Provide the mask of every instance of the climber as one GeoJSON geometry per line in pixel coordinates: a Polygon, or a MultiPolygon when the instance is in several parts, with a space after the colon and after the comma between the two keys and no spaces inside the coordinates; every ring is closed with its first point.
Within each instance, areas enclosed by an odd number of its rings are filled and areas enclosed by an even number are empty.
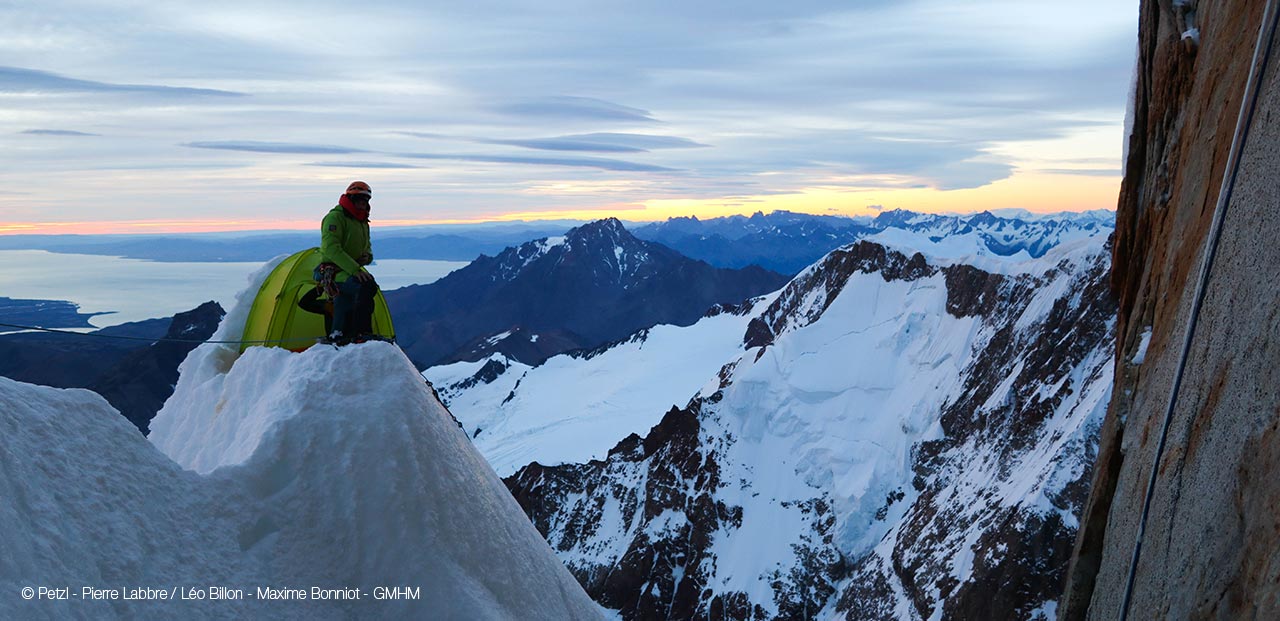
{"type": "Polygon", "coordinates": [[[369,222],[371,190],[368,184],[362,181],[354,181],[324,218],[321,227],[321,247],[322,262],[315,270],[315,280],[333,302],[332,330],[327,341],[336,344],[364,341],[372,335],[372,316],[377,285],[372,275],[364,268],[372,262],[369,222]]]}

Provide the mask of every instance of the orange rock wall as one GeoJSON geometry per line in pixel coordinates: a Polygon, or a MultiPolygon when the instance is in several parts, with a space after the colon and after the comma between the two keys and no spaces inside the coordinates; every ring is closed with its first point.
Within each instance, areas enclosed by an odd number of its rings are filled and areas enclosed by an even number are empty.
{"type": "MultiPolygon", "coordinates": [[[[1175,6],[1173,0],[1143,0],[1140,11],[1138,76],[1133,130],[1118,208],[1112,283],[1119,300],[1117,372],[1113,401],[1101,434],[1098,463],[1059,615],[1061,619],[1118,619],[1147,485],[1185,334],[1205,248],[1224,175],[1266,2],[1262,0],[1191,1],[1175,6]],[[1144,362],[1133,363],[1145,330],[1152,334],[1144,362]],[[1183,40],[1181,34],[1192,26],[1200,30],[1199,46],[1183,40]]],[[[1135,583],[1129,619],[1280,619],[1280,260],[1280,54],[1272,53],[1232,199],[1228,204],[1218,254],[1161,461],[1135,583]]]]}

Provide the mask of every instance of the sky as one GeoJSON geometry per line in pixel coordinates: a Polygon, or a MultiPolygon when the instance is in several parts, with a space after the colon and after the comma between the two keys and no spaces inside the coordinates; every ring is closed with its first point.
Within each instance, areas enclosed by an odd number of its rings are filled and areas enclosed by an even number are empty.
{"type": "Polygon", "coordinates": [[[375,226],[524,219],[590,219],[611,216],[639,222],[688,215],[707,217],[781,209],[811,213],[861,215],[897,208],[944,213],[1018,207],[1038,212],[1114,208],[1120,181],[1122,136],[1136,48],[1138,0],[1077,0],[1068,8],[1056,0],[734,0],[676,1],[524,0],[316,2],[20,0],[0,3],[0,22],[10,26],[0,41],[0,233],[122,233],[313,228],[352,179],[371,183],[375,226]]]}

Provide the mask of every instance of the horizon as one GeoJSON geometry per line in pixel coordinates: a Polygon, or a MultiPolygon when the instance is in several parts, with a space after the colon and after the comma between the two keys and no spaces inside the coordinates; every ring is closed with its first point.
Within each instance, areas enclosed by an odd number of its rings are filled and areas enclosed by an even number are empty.
{"type": "Polygon", "coordinates": [[[480,6],[423,6],[391,0],[361,6],[359,31],[350,31],[346,4],[282,2],[265,7],[242,0],[202,7],[86,5],[56,0],[36,10],[0,7],[20,35],[1,40],[0,99],[9,113],[0,118],[0,134],[7,138],[4,187],[0,187],[0,234],[144,234],[313,228],[354,178],[373,185],[375,217],[396,226],[612,218],[647,223],[687,215],[709,218],[781,209],[818,215],[869,215],[894,207],[925,213],[1018,209],[1039,213],[1115,208],[1120,184],[1125,121],[1137,39],[1137,1],[1083,0],[1064,29],[1057,6],[1000,0],[958,5],[944,0],[763,2],[650,4],[605,10],[572,1],[499,0],[480,6]]]}
{"type": "MultiPolygon", "coordinates": [[[[780,213],[854,219],[873,219],[881,214],[900,212],[965,218],[987,212],[1000,217],[1016,217],[1023,213],[1037,217],[1065,214],[1081,214],[1102,211],[1114,213],[1115,209],[1104,208],[1037,212],[1021,208],[984,209],[965,212],[943,211],[920,211],[899,208],[887,209],[856,215],[834,213],[814,214],[784,209],[702,217],[694,213],[672,216],[658,220],[632,220],[611,215],[598,215],[592,219],[551,218],[532,220],[516,219],[434,222],[383,222],[371,218],[371,230],[392,233],[398,230],[408,230],[453,227],[473,227],[512,225],[547,226],[554,224],[578,225],[616,217],[625,225],[643,225],[689,218],[704,221],[733,217],[751,218],[757,216],[769,217],[780,213]]],[[[298,222],[296,228],[283,228],[284,222],[273,228],[216,228],[223,223],[211,222],[193,227],[166,229],[161,222],[144,223],[83,223],[94,226],[92,233],[64,229],[53,232],[35,232],[16,227],[12,231],[0,224],[0,237],[43,236],[123,237],[237,234],[294,234],[313,231],[317,224],[309,222],[298,222]],[[149,229],[145,231],[134,230],[135,225],[149,229]]],[[[79,223],[66,223],[57,226],[75,229],[79,223]]],[[[235,223],[250,226],[255,223],[235,223]]]]}

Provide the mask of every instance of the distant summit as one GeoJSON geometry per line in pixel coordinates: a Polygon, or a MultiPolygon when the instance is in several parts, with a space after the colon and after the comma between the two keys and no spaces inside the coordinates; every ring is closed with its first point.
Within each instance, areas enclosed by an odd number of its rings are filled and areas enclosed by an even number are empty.
{"type": "Polygon", "coordinates": [[[460,360],[480,360],[497,351],[531,365],[560,352],[599,346],[657,324],[690,325],[716,304],[734,304],[781,287],[787,278],[763,268],[721,269],[687,257],[663,245],[635,238],[617,218],[607,218],[571,229],[563,236],[547,237],[505,249],[495,257],[482,256],[470,264],[429,285],[413,286],[386,292],[404,348],[420,368],[460,360]]]}
{"type": "Polygon", "coordinates": [[[884,211],[871,218],[803,214],[786,211],[700,220],[693,217],[671,219],[637,228],[635,234],[640,238],[661,243],[688,255],[718,266],[736,268],[755,264],[782,273],[793,274],[810,265],[835,248],[886,232],[903,231],[920,235],[935,243],[950,237],[973,235],[992,253],[1009,257],[1025,250],[1029,258],[1038,258],[1057,245],[1079,239],[1109,235],[1114,229],[1114,212],[1099,210],[1086,212],[1040,215],[1020,210],[1002,210],[963,215],[928,214],[897,209],[884,211]]]}

